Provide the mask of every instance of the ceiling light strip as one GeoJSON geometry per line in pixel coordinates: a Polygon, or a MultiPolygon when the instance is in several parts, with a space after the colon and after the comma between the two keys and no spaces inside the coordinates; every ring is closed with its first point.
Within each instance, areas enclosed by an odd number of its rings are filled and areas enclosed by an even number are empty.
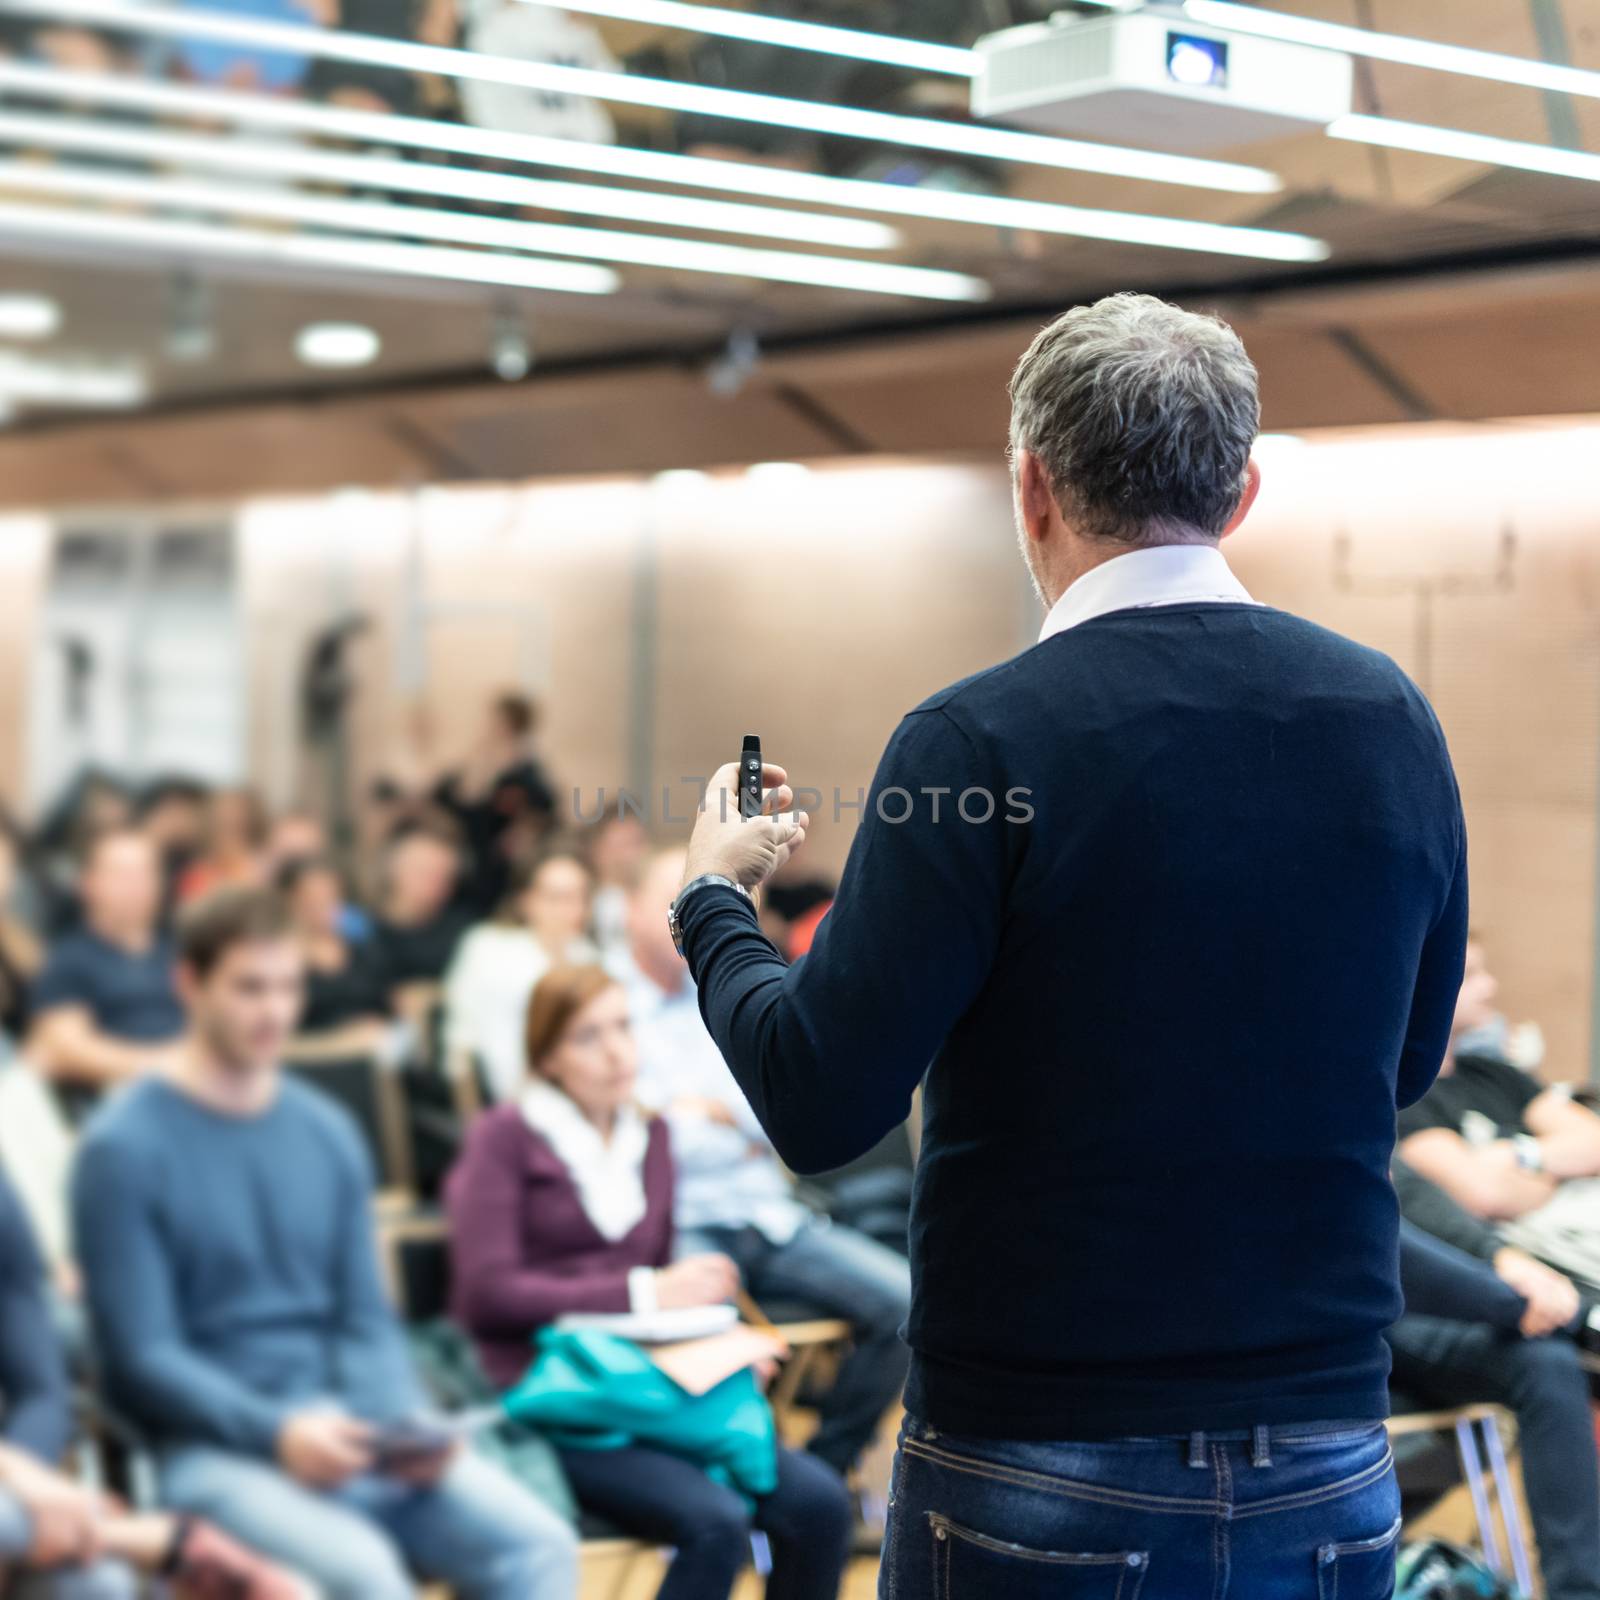
{"type": "Polygon", "coordinates": [[[82,243],[102,250],[119,244],[169,255],[180,261],[190,255],[207,255],[259,264],[337,269],[568,293],[609,294],[618,288],[617,274],[603,267],[487,253],[330,236],[306,236],[234,229],[212,225],[116,215],[98,210],[72,210],[0,203],[0,238],[25,238],[82,243]]]}
{"type": "Polygon", "coordinates": [[[1248,34],[1331,49],[1376,60],[1587,97],[1600,97],[1600,73],[1563,65],[1270,11],[1225,0],[1185,0],[1183,11],[1191,19],[1248,34]]]}
{"type": "Polygon", "coordinates": [[[1057,138],[1000,127],[968,125],[553,63],[523,60],[319,28],[153,4],[127,4],[125,0],[0,0],[0,13],[47,14],[53,18],[163,37],[206,39],[318,58],[344,60],[405,71],[499,83],[563,94],[962,155],[1242,193],[1274,193],[1283,187],[1281,178],[1265,169],[1213,160],[1057,138]]]}
{"type": "Polygon", "coordinates": [[[1330,137],[1408,151],[1592,181],[1600,181],[1600,155],[1551,146],[1366,115],[1347,115],[1330,124],[1327,131],[1330,137]]]}
{"type": "Polygon", "coordinates": [[[482,216],[430,208],[318,197],[266,187],[210,184],[173,177],[143,177],[89,168],[0,161],[0,190],[157,207],[204,210],[360,232],[619,262],[651,269],[696,272],[923,299],[976,302],[990,298],[991,289],[981,278],[935,269],[482,216]]]}
{"type": "Polygon", "coordinates": [[[675,0],[527,0],[531,3],[638,23],[885,64],[935,74],[971,77],[976,69],[974,52],[965,48],[765,15],[758,10],[742,11],[675,0]]]}
{"type": "Polygon", "coordinates": [[[0,61],[0,88],[21,96],[141,110],[156,115],[217,119],[388,146],[402,146],[540,166],[559,166],[614,176],[974,226],[996,227],[1272,260],[1315,261],[1328,258],[1327,244],[1303,234],[1036,201],[819,175],[782,168],[522,134],[497,134],[457,124],[332,108],[287,98],[146,82],[139,80],[0,61]]]}
{"type": "Polygon", "coordinates": [[[202,165],[246,173],[276,175],[336,183],[357,189],[380,188],[701,230],[769,237],[848,249],[875,250],[897,246],[901,236],[890,226],[863,219],[576,183],[462,169],[375,155],[346,155],[278,143],[250,142],[161,132],[75,118],[0,113],[5,140],[28,146],[112,154],[122,159],[202,165]]]}

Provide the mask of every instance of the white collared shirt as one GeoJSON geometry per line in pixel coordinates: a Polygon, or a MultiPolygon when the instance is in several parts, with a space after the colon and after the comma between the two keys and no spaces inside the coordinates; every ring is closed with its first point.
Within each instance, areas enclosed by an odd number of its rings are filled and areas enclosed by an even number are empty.
{"type": "Polygon", "coordinates": [[[1099,564],[1075,580],[1049,610],[1038,638],[1042,641],[1092,618],[1120,609],[1192,603],[1232,603],[1257,604],[1234,575],[1219,548],[1210,544],[1167,544],[1137,548],[1099,564]]]}

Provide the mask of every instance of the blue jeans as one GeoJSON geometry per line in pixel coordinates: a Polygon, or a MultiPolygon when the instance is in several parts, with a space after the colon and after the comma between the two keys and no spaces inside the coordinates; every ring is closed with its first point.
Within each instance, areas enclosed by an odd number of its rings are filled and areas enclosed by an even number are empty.
{"type": "Polygon", "coordinates": [[[854,1508],[843,1481],[814,1456],[784,1449],[779,1450],[776,1491],[757,1502],[753,1516],[736,1492],[713,1481],[695,1464],[645,1447],[612,1450],[563,1450],[560,1457],[580,1504],[634,1536],[674,1547],[675,1553],[655,1600],[726,1600],[751,1557],[751,1527],[767,1534],[773,1567],[765,1589],[766,1600],[835,1600],[850,1553],[854,1508]]]}
{"type": "Polygon", "coordinates": [[[854,1346],[841,1365],[836,1382],[820,1402],[818,1431],[806,1447],[843,1476],[874,1438],[885,1412],[900,1399],[909,1365],[909,1352],[899,1335],[910,1305],[910,1268],[905,1257],[856,1231],[817,1217],[807,1222],[789,1242],[776,1246],[755,1229],[706,1228],[679,1237],[679,1256],[708,1251],[724,1252],[737,1263],[747,1290],[759,1302],[765,1298],[799,1301],[817,1312],[851,1322],[854,1346]]]}
{"type": "Polygon", "coordinates": [[[880,1578],[879,1600],[1357,1600],[1389,1600],[1401,1515],[1386,1431],[1374,1423],[1310,1425],[1098,1443],[990,1441],[944,1435],[907,1416],[895,1462],[889,1526],[880,1578]]]}
{"type": "Polygon", "coordinates": [[[463,1600],[571,1600],[577,1591],[577,1538],[565,1520],[494,1465],[464,1452],[434,1487],[418,1489],[379,1475],[362,1476],[327,1494],[303,1486],[269,1462],[202,1446],[173,1449],[162,1461],[162,1493],[166,1505],[203,1516],[254,1549],[314,1582],[326,1600],[412,1600],[417,1591],[410,1572],[450,1585],[463,1600]]]}

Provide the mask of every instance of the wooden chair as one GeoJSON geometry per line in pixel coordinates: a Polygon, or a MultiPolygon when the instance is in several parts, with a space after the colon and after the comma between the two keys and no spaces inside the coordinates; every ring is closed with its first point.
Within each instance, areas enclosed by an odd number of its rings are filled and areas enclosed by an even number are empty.
{"type": "Polygon", "coordinates": [[[285,1057],[285,1067],[298,1078],[337,1102],[352,1116],[369,1146],[380,1192],[408,1200],[415,1194],[415,1179],[403,1092],[398,1074],[383,1063],[375,1050],[371,1029],[363,1027],[295,1039],[285,1057]]]}

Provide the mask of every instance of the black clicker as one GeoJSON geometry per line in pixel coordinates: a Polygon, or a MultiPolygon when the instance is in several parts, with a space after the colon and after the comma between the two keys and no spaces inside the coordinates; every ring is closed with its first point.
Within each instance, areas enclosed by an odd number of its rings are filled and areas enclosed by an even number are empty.
{"type": "Polygon", "coordinates": [[[748,818],[761,814],[763,801],[762,780],[763,764],[759,736],[745,734],[739,764],[739,805],[741,817],[748,818]]]}

